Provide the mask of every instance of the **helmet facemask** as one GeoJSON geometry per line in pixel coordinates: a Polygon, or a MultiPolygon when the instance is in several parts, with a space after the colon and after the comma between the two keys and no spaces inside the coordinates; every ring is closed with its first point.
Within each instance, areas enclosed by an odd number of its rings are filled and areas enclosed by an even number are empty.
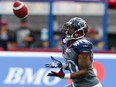
{"type": "Polygon", "coordinates": [[[84,27],[74,27],[67,25],[65,25],[65,30],[64,28],[65,34],[65,38],[69,39],[67,40],[71,40],[74,39],[72,40],[79,39],[85,37],[86,33],[84,32],[88,30],[86,30],[87,26],[87,25],[82,26],[84,27]]]}

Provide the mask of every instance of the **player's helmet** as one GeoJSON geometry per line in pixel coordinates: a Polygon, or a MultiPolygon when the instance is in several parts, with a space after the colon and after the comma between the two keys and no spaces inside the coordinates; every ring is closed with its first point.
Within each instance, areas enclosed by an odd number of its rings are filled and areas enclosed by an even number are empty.
{"type": "Polygon", "coordinates": [[[86,33],[87,35],[88,29],[88,25],[85,20],[84,20],[81,18],[75,17],[69,20],[69,21],[65,23],[62,30],[63,36],[63,38],[67,38],[68,40],[77,39],[84,37],[85,37],[86,33]]]}

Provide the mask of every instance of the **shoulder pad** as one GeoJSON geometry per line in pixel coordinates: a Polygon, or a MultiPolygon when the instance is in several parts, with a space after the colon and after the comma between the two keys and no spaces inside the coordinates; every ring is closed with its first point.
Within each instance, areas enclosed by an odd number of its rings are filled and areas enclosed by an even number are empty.
{"type": "Polygon", "coordinates": [[[77,40],[73,45],[73,49],[77,50],[81,50],[86,48],[87,49],[92,49],[92,43],[86,39],[79,39],[81,40],[77,40]]]}

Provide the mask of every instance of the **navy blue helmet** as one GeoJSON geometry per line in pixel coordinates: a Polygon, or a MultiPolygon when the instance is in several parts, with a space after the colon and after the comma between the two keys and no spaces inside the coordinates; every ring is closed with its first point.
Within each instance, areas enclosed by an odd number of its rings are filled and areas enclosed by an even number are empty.
{"type": "Polygon", "coordinates": [[[62,31],[63,34],[63,38],[66,38],[70,40],[74,39],[78,39],[84,37],[85,37],[86,33],[87,35],[88,29],[88,25],[84,19],[77,17],[75,17],[69,20],[69,21],[64,24],[62,31]]]}

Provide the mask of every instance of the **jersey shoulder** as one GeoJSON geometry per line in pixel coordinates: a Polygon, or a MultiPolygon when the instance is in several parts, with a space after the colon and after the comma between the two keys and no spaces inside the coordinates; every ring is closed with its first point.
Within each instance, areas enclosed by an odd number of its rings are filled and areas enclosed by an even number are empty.
{"type": "Polygon", "coordinates": [[[74,46],[72,46],[75,51],[88,51],[92,50],[93,46],[91,42],[88,40],[84,38],[85,39],[80,39],[76,41],[73,45],[74,46]]]}

